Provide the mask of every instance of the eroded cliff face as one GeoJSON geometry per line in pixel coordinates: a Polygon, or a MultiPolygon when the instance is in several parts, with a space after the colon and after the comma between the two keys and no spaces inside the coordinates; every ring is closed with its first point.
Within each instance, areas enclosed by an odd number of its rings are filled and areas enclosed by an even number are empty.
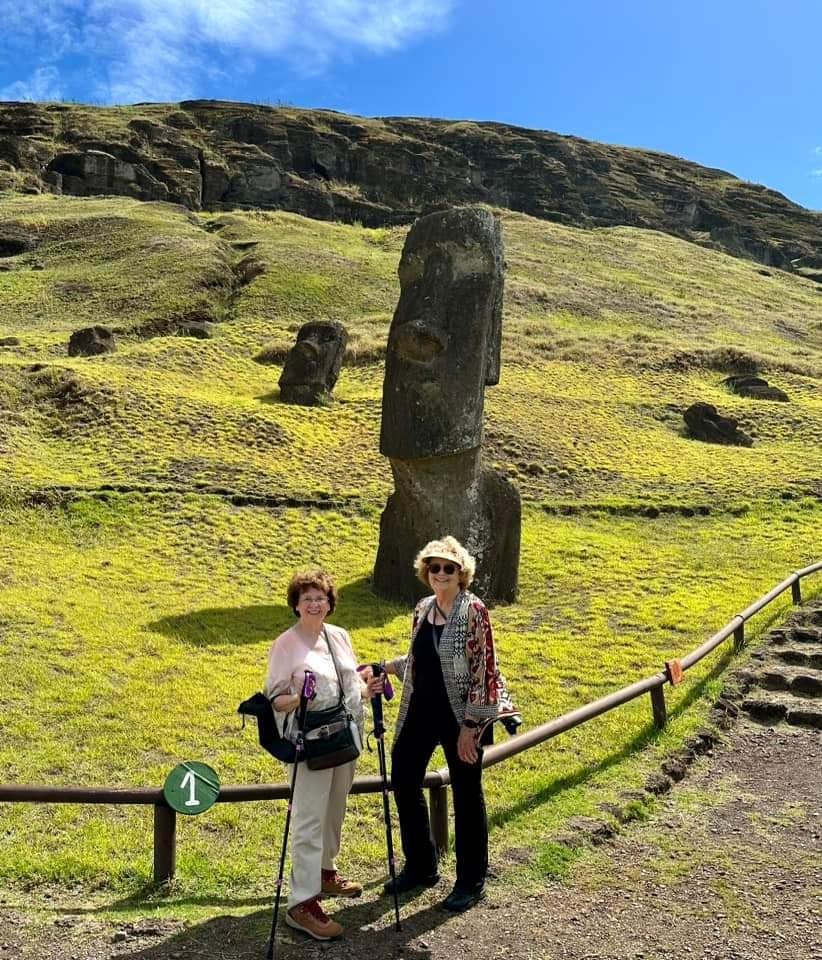
{"type": "Polygon", "coordinates": [[[63,104],[0,103],[0,189],[58,192],[82,196],[112,194],[179,203],[195,210],[255,207],[285,210],[320,219],[334,219],[376,226],[410,222],[419,215],[447,205],[482,202],[558,222],[585,227],[627,225],[660,230],[740,256],[822,280],[822,214],[805,210],[776,192],[674,157],[499,124],[404,118],[367,119],[335,113],[212,101],[190,101],[177,104],[146,104],[112,109],[63,104]]]}

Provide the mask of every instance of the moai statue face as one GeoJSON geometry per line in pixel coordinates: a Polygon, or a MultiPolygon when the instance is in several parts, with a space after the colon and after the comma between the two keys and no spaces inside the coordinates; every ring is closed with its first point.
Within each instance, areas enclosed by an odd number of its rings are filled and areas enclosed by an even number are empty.
{"type": "Polygon", "coordinates": [[[307,323],[299,330],[296,342],[287,357],[279,381],[282,399],[288,402],[303,404],[315,404],[332,392],[339,375],[347,341],[347,332],[339,322],[320,322],[307,323]]]}
{"type": "Polygon", "coordinates": [[[465,207],[432,214],[417,221],[407,236],[399,268],[401,293],[389,333],[383,399],[380,450],[386,456],[401,460],[453,454],[479,446],[482,438],[484,387],[498,382],[504,264],[500,223],[489,210],[477,207],[465,207]]]}

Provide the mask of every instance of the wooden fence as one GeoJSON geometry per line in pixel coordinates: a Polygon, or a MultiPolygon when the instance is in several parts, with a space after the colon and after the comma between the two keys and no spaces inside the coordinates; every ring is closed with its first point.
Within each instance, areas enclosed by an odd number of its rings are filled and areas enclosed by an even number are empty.
{"type": "MultiPolygon", "coordinates": [[[[654,723],[660,728],[666,724],[665,684],[676,684],[683,674],[730,637],[734,638],[735,649],[739,650],[745,642],[745,622],[790,588],[794,605],[802,602],[801,579],[822,570],[821,560],[792,574],[732,619],[700,646],[682,658],[667,661],[663,670],[532,729],[518,734],[504,743],[491,746],[484,751],[483,767],[492,766],[637,698],[648,693],[654,723]]],[[[141,804],[154,806],[154,879],[159,882],[168,881],[174,876],[176,865],[176,812],[166,804],[161,788],[58,787],[35,785],[0,785],[0,802],[73,803],[96,804],[141,804]]],[[[439,850],[448,849],[448,809],[447,790],[450,780],[447,766],[427,773],[424,782],[429,791],[432,830],[439,850]]],[[[217,802],[243,802],[289,798],[289,785],[282,783],[269,785],[227,785],[221,787],[217,802]]],[[[351,793],[378,793],[382,791],[382,780],[375,776],[355,778],[351,793]]]]}

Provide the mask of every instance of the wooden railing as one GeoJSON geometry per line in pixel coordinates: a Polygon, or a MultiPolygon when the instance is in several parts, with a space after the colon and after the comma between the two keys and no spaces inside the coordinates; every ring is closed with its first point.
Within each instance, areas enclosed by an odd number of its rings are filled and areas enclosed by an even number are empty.
{"type": "MultiPolygon", "coordinates": [[[[801,579],[822,570],[822,560],[792,574],[736,616],[695,650],[680,659],[668,661],[663,670],[532,729],[518,734],[506,742],[489,747],[484,752],[483,767],[492,766],[645,694],[649,694],[653,720],[657,727],[664,727],[667,718],[664,685],[677,682],[682,673],[691,668],[732,635],[737,651],[745,642],[745,622],[790,588],[794,605],[802,602],[801,579]]],[[[31,785],[0,785],[0,802],[74,803],[95,804],[142,804],[154,806],[154,879],[159,882],[170,880],[176,869],[176,812],[166,804],[162,790],[155,788],[62,787],[31,785]]],[[[448,849],[448,813],[447,790],[450,780],[447,766],[426,774],[424,784],[429,790],[432,831],[439,850],[448,849]]],[[[283,784],[221,786],[217,802],[242,802],[288,798],[289,785],[283,784]]],[[[375,776],[355,778],[351,793],[377,793],[382,791],[382,780],[375,776]]]]}

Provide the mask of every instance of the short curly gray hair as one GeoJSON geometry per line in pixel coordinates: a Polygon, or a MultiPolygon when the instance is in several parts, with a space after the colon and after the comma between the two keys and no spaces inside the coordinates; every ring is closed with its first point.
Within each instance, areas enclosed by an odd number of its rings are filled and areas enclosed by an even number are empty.
{"type": "Polygon", "coordinates": [[[418,578],[425,586],[430,586],[428,575],[428,562],[432,559],[436,558],[453,561],[459,568],[458,578],[460,587],[465,590],[473,580],[476,567],[475,560],[457,539],[451,536],[446,536],[441,539],[430,541],[417,555],[414,562],[414,567],[418,578]]]}

